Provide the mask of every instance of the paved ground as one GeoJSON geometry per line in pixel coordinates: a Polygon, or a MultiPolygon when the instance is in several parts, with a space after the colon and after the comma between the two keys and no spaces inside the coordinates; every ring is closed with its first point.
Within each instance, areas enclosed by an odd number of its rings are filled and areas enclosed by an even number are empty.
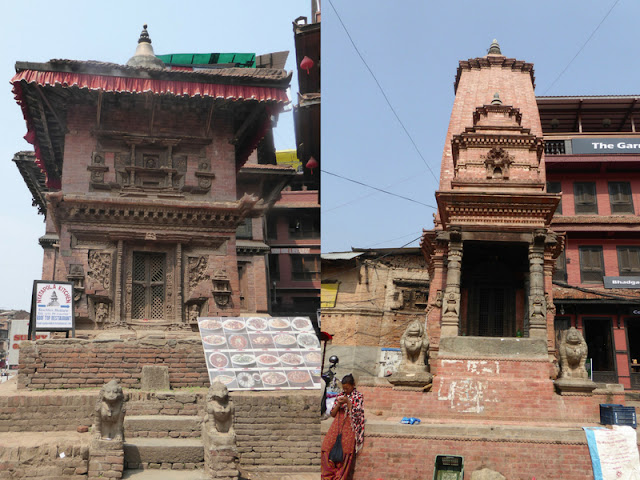
{"type": "MultiPolygon", "coordinates": [[[[200,470],[185,470],[181,471],[175,470],[169,470],[155,469],[153,470],[129,470],[124,472],[123,480],[127,479],[134,480],[207,480],[206,475],[200,470]]],[[[320,473],[316,473],[283,474],[258,473],[253,474],[249,477],[241,477],[241,480],[320,480],[320,473]]]]}

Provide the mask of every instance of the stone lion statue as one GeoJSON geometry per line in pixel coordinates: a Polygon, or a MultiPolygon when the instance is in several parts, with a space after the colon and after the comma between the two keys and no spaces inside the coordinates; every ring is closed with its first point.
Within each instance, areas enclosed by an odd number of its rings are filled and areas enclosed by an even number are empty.
{"type": "Polygon", "coordinates": [[[587,345],[581,333],[575,327],[571,327],[570,329],[563,333],[559,347],[561,374],[561,379],[588,379],[588,375],[586,370],[585,363],[587,357],[588,351],[587,345]]]}
{"type": "Polygon", "coordinates": [[[400,344],[402,355],[402,359],[398,369],[399,372],[416,371],[423,371],[425,367],[425,356],[429,343],[423,324],[418,320],[414,320],[407,328],[401,337],[400,344]]]}
{"type": "Polygon", "coordinates": [[[124,441],[124,417],[126,411],[123,390],[115,379],[109,382],[102,387],[99,394],[95,409],[95,416],[94,437],[97,439],[124,441]]]}
{"type": "Polygon", "coordinates": [[[232,399],[230,399],[228,390],[226,386],[217,380],[210,387],[206,396],[209,428],[215,433],[232,436],[234,435],[233,422],[233,417],[235,410],[232,399]]]}

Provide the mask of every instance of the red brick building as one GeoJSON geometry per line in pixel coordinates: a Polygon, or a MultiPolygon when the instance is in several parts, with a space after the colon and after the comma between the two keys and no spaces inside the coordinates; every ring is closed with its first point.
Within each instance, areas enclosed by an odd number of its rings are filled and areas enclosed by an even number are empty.
{"type": "Polygon", "coordinates": [[[636,132],[637,96],[593,96],[589,97],[536,97],[544,132],[548,191],[562,195],[562,200],[553,218],[552,227],[565,235],[565,249],[558,262],[554,277],[555,328],[560,331],[574,325],[583,332],[593,363],[593,377],[596,382],[621,383],[627,389],[640,389],[640,241],[640,135],[636,132]]]}
{"type": "Polygon", "coordinates": [[[320,15],[319,2],[313,1],[311,22],[305,16],[297,19],[293,23],[299,86],[298,103],[293,106],[297,149],[293,151],[277,152],[278,164],[295,166],[297,173],[288,186],[284,189],[268,215],[268,241],[271,248],[269,263],[272,286],[272,312],[281,315],[305,315],[315,319],[320,305],[320,200],[319,196],[320,180],[320,107],[321,103],[320,80],[320,15]]]}
{"type": "Polygon", "coordinates": [[[19,153],[15,159],[40,211],[46,215],[46,233],[40,240],[44,250],[42,278],[74,282],[78,328],[118,326],[192,327],[198,315],[238,315],[244,312],[269,313],[264,215],[295,171],[276,165],[271,133],[272,123],[286,102],[290,76],[283,69],[211,64],[168,65],[155,56],[145,26],[134,55],[125,66],[92,61],[52,60],[47,63],[18,62],[12,85],[27,124],[27,140],[34,145],[35,154],[19,153]]]}

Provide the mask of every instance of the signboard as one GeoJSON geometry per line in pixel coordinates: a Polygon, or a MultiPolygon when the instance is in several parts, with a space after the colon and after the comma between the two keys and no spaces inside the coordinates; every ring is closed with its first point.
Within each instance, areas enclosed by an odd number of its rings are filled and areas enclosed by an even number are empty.
{"type": "Polygon", "coordinates": [[[271,253],[274,254],[311,254],[311,248],[271,248],[271,253]]]}
{"type": "Polygon", "coordinates": [[[594,480],[607,480],[636,479],[640,470],[640,460],[638,451],[636,431],[632,427],[614,425],[611,429],[603,427],[583,427],[586,434],[592,464],[594,480]]]}
{"type": "Polygon", "coordinates": [[[230,391],[238,390],[320,389],[320,369],[322,357],[319,342],[308,317],[277,317],[273,318],[251,317],[212,317],[197,319],[202,340],[209,377],[211,382],[219,381],[225,384],[230,391]]]}
{"type": "Polygon", "coordinates": [[[640,154],[640,138],[608,138],[575,138],[571,140],[572,144],[572,154],[640,154]]]}
{"type": "Polygon", "coordinates": [[[323,282],[321,285],[321,308],[334,308],[336,304],[337,295],[338,293],[339,283],[327,283],[323,282]]]}
{"type": "MultiPolygon", "coordinates": [[[[22,341],[28,340],[29,320],[25,319],[26,320],[12,320],[11,323],[9,333],[9,348],[7,360],[10,367],[19,365],[19,346],[22,341]]],[[[35,339],[45,339],[50,337],[49,332],[38,332],[35,339]]]]}
{"type": "Polygon", "coordinates": [[[604,276],[604,287],[607,288],[630,289],[640,289],[640,276],[604,276]]]}
{"type": "Polygon", "coordinates": [[[69,282],[41,281],[36,279],[33,287],[31,317],[31,322],[30,335],[39,330],[56,331],[75,331],[73,299],[73,283],[69,282]]]}

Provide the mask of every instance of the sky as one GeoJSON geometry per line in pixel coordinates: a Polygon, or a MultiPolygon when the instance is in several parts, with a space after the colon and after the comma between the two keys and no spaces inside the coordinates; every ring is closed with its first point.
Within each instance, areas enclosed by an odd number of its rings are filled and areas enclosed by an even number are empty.
{"type": "Polygon", "coordinates": [[[444,142],[454,98],[453,83],[459,61],[484,56],[495,37],[505,56],[534,63],[536,95],[640,95],[640,67],[636,59],[637,20],[640,16],[640,2],[633,0],[500,1],[480,2],[475,0],[442,2],[418,0],[389,1],[325,0],[322,6],[322,170],[322,252],[348,251],[352,248],[385,248],[417,245],[422,229],[432,229],[435,209],[421,204],[434,206],[444,142]],[[415,201],[393,197],[333,176],[338,175],[401,195],[415,201]],[[402,124],[396,118],[384,96],[388,98],[402,124]],[[366,65],[355,50],[349,35],[357,47],[366,65]],[[384,93],[379,88],[369,69],[373,72],[384,93]]]}
{"type": "MultiPolygon", "coordinates": [[[[26,126],[19,107],[14,100],[9,82],[15,73],[15,61],[45,62],[51,59],[97,60],[124,64],[133,55],[143,24],[147,23],[155,54],[179,53],[246,52],[260,54],[286,50],[291,52],[285,68],[295,73],[292,82],[293,99],[297,97],[297,79],[295,72],[294,37],[292,23],[299,16],[311,17],[311,0],[279,0],[272,2],[261,0],[226,1],[164,1],[142,2],[111,0],[109,4],[69,0],[62,2],[26,0],[22,2],[7,2],[3,6],[0,34],[0,78],[4,79],[4,88],[0,90],[0,177],[4,186],[0,190],[0,216],[3,234],[0,240],[0,309],[30,309],[33,280],[41,278],[43,253],[37,239],[45,233],[43,218],[31,204],[32,198],[12,159],[16,152],[33,148],[22,139],[26,132],[26,126]]],[[[295,149],[292,112],[281,114],[275,135],[276,149],[295,149]]]]}

